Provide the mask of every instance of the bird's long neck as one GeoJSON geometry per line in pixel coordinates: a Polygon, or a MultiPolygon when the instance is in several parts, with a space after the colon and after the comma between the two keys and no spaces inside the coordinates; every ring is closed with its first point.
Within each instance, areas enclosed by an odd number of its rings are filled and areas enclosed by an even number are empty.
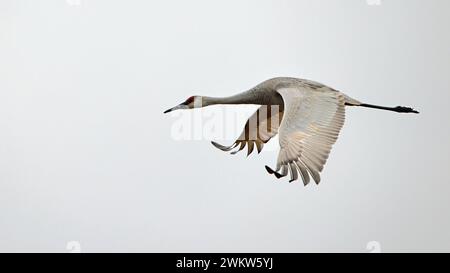
{"type": "Polygon", "coordinates": [[[231,96],[227,97],[209,97],[203,96],[202,99],[202,105],[203,107],[211,105],[226,104],[261,104],[261,101],[259,97],[256,93],[251,90],[245,92],[231,96]]]}

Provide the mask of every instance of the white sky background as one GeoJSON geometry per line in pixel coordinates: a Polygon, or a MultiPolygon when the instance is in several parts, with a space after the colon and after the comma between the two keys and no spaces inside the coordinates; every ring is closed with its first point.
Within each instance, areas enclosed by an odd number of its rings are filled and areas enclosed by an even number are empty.
{"type": "MultiPolygon", "coordinates": [[[[83,251],[208,252],[249,252],[351,251],[366,252],[367,241],[379,241],[383,251],[450,251],[450,167],[449,118],[450,84],[450,1],[385,0],[378,6],[368,5],[365,0],[261,1],[151,1],[62,0],[34,1],[4,0],[0,5],[0,251],[41,251],[66,252],[67,241],[79,241],[83,251]],[[162,115],[163,111],[183,101],[190,95],[226,96],[246,90],[273,76],[294,76],[319,81],[367,103],[412,106],[421,111],[421,115],[405,115],[368,109],[349,108],[346,123],[325,167],[320,185],[281,182],[265,172],[264,165],[275,166],[277,149],[247,159],[244,154],[232,156],[215,149],[206,138],[200,141],[176,141],[171,134],[178,115],[162,115]]],[[[245,124],[245,114],[236,125],[232,119],[218,125],[230,131],[245,124]]],[[[245,111],[238,106],[226,106],[227,111],[245,111]]],[[[227,145],[233,139],[221,140],[227,145]]]]}

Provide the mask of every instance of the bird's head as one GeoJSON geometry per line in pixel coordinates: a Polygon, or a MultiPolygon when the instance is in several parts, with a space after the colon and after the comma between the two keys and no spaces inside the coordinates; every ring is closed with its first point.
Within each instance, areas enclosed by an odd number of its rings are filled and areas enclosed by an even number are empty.
{"type": "Polygon", "coordinates": [[[183,109],[188,109],[199,108],[203,107],[202,101],[202,97],[200,96],[190,96],[190,97],[185,100],[185,101],[178,105],[165,111],[164,112],[164,113],[168,113],[176,110],[183,109]]]}

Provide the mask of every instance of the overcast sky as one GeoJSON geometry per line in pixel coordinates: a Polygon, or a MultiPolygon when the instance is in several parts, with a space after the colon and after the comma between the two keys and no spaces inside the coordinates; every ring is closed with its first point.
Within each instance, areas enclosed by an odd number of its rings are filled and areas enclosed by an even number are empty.
{"type": "Polygon", "coordinates": [[[111,251],[154,252],[274,252],[346,251],[367,252],[366,246],[369,241],[378,241],[382,251],[450,251],[450,144],[449,111],[450,91],[450,2],[446,0],[381,0],[380,5],[368,5],[377,1],[356,0],[264,1],[219,1],[3,0],[0,8],[0,251],[67,252],[68,241],[78,241],[83,252],[111,251]],[[236,136],[255,106],[216,106],[205,111],[187,111],[166,115],[161,113],[192,95],[228,96],[248,89],[262,81],[275,76],[301,77],[324,83],[357,99],[372,104],[413,106],[420,111],[420,115],[406,115],[370,109],[347,108],[345,125],[324,169],[321,185],[296,183],[276,179],[265,172],[264,165],[274,166],[277,158],[277,140],[263,153],[246,158],[244,154],[232,156],[216,149],[208,142],[215,139],[228,145],[236,136]],[[227,136],[217,130],[196,139],[178,139],[173,128],[181,123],[193,130],[205,126],[208,111],[230,113],[231,117],[215,123],[227,136]]]}

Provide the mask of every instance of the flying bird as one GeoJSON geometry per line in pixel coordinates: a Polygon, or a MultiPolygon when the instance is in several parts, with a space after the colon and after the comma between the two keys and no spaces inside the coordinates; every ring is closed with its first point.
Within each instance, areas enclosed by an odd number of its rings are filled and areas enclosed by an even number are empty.
{"type": "Polygon", "coordinates": [[[267,80],[248,90],[233,96],[220,98],[203,96],[192,96],[182,103],[164,112],[165,113],[180,109],[189,109],[205,107],[210,105],[245,104],[261,105],[257,111],[250,117],[238,139],[231,146],[224,146],[213,141],[212,144],[219,149],[234,154],[242,150],[247,146],[247,155],[251,154],[256,146],[258,153],[262,150],[265,143],[278,134],[280,149],[275,170],[265,165],[267,172],[280,178],[290,175],[290,183],[301,177],[305,187],[310,181],[310,175],[317,185],[321,181],[320,173],[323,169],[333,144],[336,142],[339,133],[344,123],[346,106],[358,106],[391,111],[401,113],[419,113],[410,107],[399,106],[395,107],[387,107],[363,103],[321,83],[303,79],[284,77],[278,77],[267,80]]]}

